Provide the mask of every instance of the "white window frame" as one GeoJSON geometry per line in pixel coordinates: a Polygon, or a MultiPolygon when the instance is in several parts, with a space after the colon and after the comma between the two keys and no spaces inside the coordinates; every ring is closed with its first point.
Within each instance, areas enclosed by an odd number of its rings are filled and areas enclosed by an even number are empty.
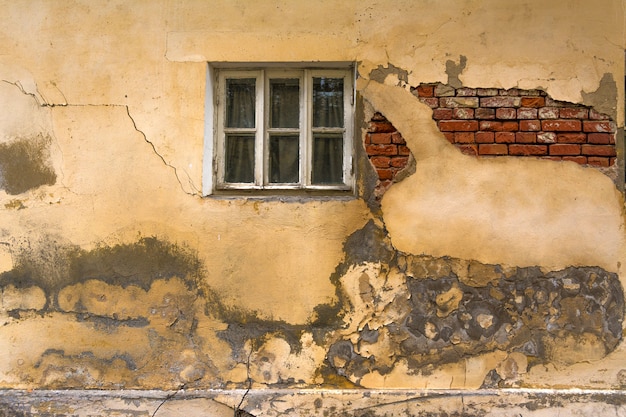
{"type": "Polygon", "coordinates": [[[309,66],[293,64],[253,65],[208,65],[206,92],[205,145],[204,152],[203,195],[243,192],[264,195],[271,195],[282,192],[305,192],[309,191],[323,194],[344,193],[354,191],[353,155],[354,151],[354,120],[355,70],[352,64],[342,63],[338,65],[318,66],[309,66]],[[312,128],[312,103],[313,77],[344,78],[344,128],[312,128]],[[313,133],[343,133],[343,184],[311,184],[313,133]],[[247,129],[229,129],[224,127],[225,113],[225,87],[227,78],[256,78],[256,95],[255,128],[247,129]],[[268,98],[270,78],[298,78],[300,82],[300,121],[298,129],[287,129],[269,128],[270,102],[268,98]],[[269,182],[269,135],[276,132],[299,133],[300,156],[299,173],[300,182],[284,184],[269,182]],[[234,131],[244,131],[255,134],[255,183],[229,183],[224,180],[225,172],[225,134],[234,131]]]}

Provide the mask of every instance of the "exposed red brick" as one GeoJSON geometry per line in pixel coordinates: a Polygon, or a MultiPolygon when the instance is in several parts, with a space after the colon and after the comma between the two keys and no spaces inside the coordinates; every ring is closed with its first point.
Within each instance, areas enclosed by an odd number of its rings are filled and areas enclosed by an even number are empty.
{"type": "Polygon", "coordinates": [[[397,144],[406,144],[405,140],[404,139],[400,133],[396,131],[391,134],[392,142],[392,143],[397,144]]]}
{"type": "Polygon", "coordinates": [[[557,137],[556,133],[550,132],[539,132],[537,135],[537,141],[540,143],[552,143],[556,142],[557,137]]]}
{"type": "Polygon", "coordinates": [[[369,123],[369,127],[368,131],[372,133],[383,133],[392,132],[396,130],[394,126],[389,122],[389,121],[386,120],[382,121],[372,121],[369,123]]]}
{"type": "Polygon", "coordinates": [[[543,107],[545,104],[545,98],[543,97],[522,97],[521,100],[521,106],[523,107],[527,107],[536,108],[543,107]]]}
{"type": "Polygon", "coordinates": [[[557,142],[560,143],[585,143],[587,140],[587,135],[584,133],[559,133],[561,134],[557,134],[557,142]]]}
{"type": "Polygon", "coordinates": [[[543,156],[539,158],[541,159],[555,161],[559,161],[563,160],[563,157],[561,156],[543,156]]]}
{"type": "Polygon", "coordinates": [[[403,168],[407,165],[408,161],[408,157],[395,157],[390,159],[390,166],[398,168],[403,168]]]}
{"type": "Polygon", "coordinates": [[[523,155],[536,156],[547,155],[547,145],[532,145],[511,144],[509,147],[509,155],[517,155],[521,156],[523,155]]]}
{"type": "Polygon", "coordinates": [[[449,108],[435,108],[437,109],[433,109],[433,119],[435,120],[439,120],[452,119],[453,117],[453,110],[449,108]]]}
{"type": "Polygon", "coordinates": [[[610,133],[590,133],[586,136],[588,137],[587,141],[591,144],[609,144],[614,143],[614,135],[610,133]]]}
{"type": "Polygon", "coordinates": [[[437,97],[447,97],[454,96],[455,94],[455,89],[452,87],[448,85],[440,84],[440,83],[435,85],[435,89],[434,94],[437,97]]]}
{"type": "Polygon", "coordinates": [[[430,97],[422,98],[420,96],[419,100],[423,103],[434,109],[435,108],[439,107],[439,99],[434,97],[428,98],[430,97]]]}
{"type": "Polygon", "coordinates": [[[454,135],[454,142],[457,143],[473,143],[475,142],[474,137],[474,133],[472,132],[456,132],[454,135]]]}
{"type": "Polygon", "coordinates": [[[468,108],[456,108],[454,109],[453,110],[453,118],[458,119],[465,119],[465,120],[474,118],[474,109],[468,108]]]}
{"type": "Polygon", "coordinates": [[[605,157],[603,157],[591,156],[587,158],[587,164],[595,166],[606,167],[610,166],[610,159],[605,157]]]}
{"type": "Polygon", "coordinates": [[[507,145],[503,144],[480,144],[478,149],[479,155],[505,155],[508,153],[508,149],[507,145]]]}
{"type": "Polygon", "coordinates": [[[478,154],[478,150],[477,145],[473,144],[463,144],[457,146],[461,151],[464,154],[468,155],[477,156],[478,154]]]}
{"type": "Polygon", "coordinates": [[[514,143],[515,141],[515,133],[511,132],[496,132],[495,135],[495,139],[496,143],[514,143]]]}
{"type": "Polygon", "coordinates": [[[433,97],[434,95],[434,85],[422,84],[418,86],[416,90],[419,97],[433,97]]]}
{"type": "Polygon", "coordinates": [[[495,121],[480,121],[480,130],[489,131],[517,131],[519,126],[517,122],[509,121],[505,122],[495,121]]]}
{"type": "Polygon", "coordinates": [[[553,144],[549,146],[549,155],[580,155],[581,149],[581,145],[573,144],[553,144]]]}
{"type": "Polygon", "coordinates": [[[391,139],[391,133],[371,133],[370,136],[370,143],[373,144],[390,144],[392,140],[391,139]]]}
{"type": "Polygon", "coordinates": [[[510,88],[512,89],[504,90],[500,89],[498,90],[498,94],[502,96],[519,96],[520,94],[520,90],[516,88],[510,88]]]}
{"type": "Polygon", "coordinates": [[[575,162],[581,164],[586,164],[587,162],[587,157],[585,156],[563,156],[562,160],[575,162]]]}
{"type": "Polygon", "coordinates": [[[462,120],[443,120],[439,122],[439,127],[441,131],[478,131],[478,122],[475,120],[466,121],[462,120]]]}
{"type": "Polygon", "coordinates": [[[494,119],[495,117],[495,109],[491,108],[477,108],[475,111],[475,117],[478,119],[494,119]]]}
{"type": "Polygon", "coordinates": [[[519,107],[521,100],[519,97],[499,96],[493,97],[484,97],[480,99],[480,107],[519,107]]]}
{"type": "Polygon", "coordinates": [[[378,176],[380,180],[389,180],[393,179],[393,175],[394,171],[391,169],[377,169],[378,176]]]}
{"type": "Polygon", "coordinates": [[[538,117],[541,119],[558,119],[559,115],[559,110],[558,108],[550,107],[543,107],[538,109],[538,117]]]}
{"type": "Polygon", "coordinates": [[[590,156],[602,156],[609,157],[616,156],[616,150],[614,146],[610,145],[582,145],[582,154],[590,156]]]}
{"type": "Polygon", "coordinates": [[[408,148],[409,147],[404,145],[400,145],[397,147],[398,155],[405,156],[406,156],[410,155],[410,149],[408,148]]]}
{"type": "Polygon", "coordinates": [[[475,142],[478,143],[493,143],[494,141],[494,132],[487,132],[479,131],[481,132],[476,132],[475,137],[475,142]]]}
{"type": "Polygon", "coordinates": [[[609,118],[609,116],[605,114],[595,111],[597,110],[591,109],[589,111],[589,118],[593,120],[608,120],[609,118]]]}
{"type": "Polygon", "coordinates": [[[400,146],[394,145],[375,144],[366,145],[366,151],[368,155],[379,155],[383,156],[388,155],[386,156],[394,155],[398,154],[400,146]]]}
{"type": "Polygon", "coordinates": [[[499,119],[516,119],[517,115],[517,112],[515,108],[497,108],[496,111],[496,118],[499,119]]]}
{"type": "Polygon", "coordinates": [[[444,136],[450,143],[454,143],[454,137],[455,133],[453,132],[442,132],[444,136]]]}
{"type": "Polygon", "coordinates": [[[450,108],[465,107],[474,108],[478,107],[479,99],[476,97],[445,97],[440,99],[440,107],[446,107],[450,108]]]}
{"type": "Polygon", "coordinates": [[[534,108],[519,108],[517,111],[517,118],[520,119],[537,119],[538,115],[538,110],[534,108]]]}
{"type": "Polygon", "coordinates": [[[614,130],[612,125],[610,121],[583,121],[583,132],[600,132],[602,133],[607,132],[611,132],[614,130]]]}
{"type": "Polygon", "coordinates": [[[565,107],[560,109],[559,110],[559,117],[566,119],[588,119],[588,111],[586,108],[574,107],[565,107]]]}
{"type": "Polygon", "coordinates": [[[374,156],[370,158],[371,163],[377,168],[386,168],[390,166],[391,157],[381,156],[374,156]]]}
{"type": "Polygon", "coordinates": [[[520,120],[519,123],[519,129],[522,131],[540,131],[541,129],[541,122],[538,120],[520,120]]]}
{"type": "Polygon", "coordinates": [[[611,157],[609,160],[609,164],[610,166],[614,165],[616,161],[616,157],[611,157]]]}
{"type": "Polygon", "coordinates": [[[456,91],[456,95],[460,97],[476,96],[476,89],[470,88],[458,88],[456,91]]]}
{"type": "Polygon", "coordinates": [[[371,119],[371,121],[387,121],[386,117],[382,114],[379,112],[375,112],[371,119]]]}
{"type": "Polygon", "coordinates": [[[516,132],[515,135],[515,142],[518,143],[536,143],[537,139],[537,135],[536,133],[526,132],[516,132]]]}
{"type": "Polygon", "coordinates": [[[478,96],[494,96],[498,95],[498,89],[492,88],[479,88],[476,90],[478,96]]]}
{"type": "Polygon", "coordinates": [[[542,123],[542,130],[546,131],[565,132],[575,132],[581,130],[581,121],[577,120],[543,120],[542,123]]]}

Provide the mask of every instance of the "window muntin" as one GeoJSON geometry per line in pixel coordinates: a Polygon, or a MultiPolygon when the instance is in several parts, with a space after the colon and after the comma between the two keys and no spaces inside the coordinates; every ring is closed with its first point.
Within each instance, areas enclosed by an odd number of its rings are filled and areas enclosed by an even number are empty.
{"type": "Polygon", "coordinates": [[[353,83],[353,72],[349,69],[282,69],[268,68],[251,70],[219,69],[217,79],[217,108],[215,156],[216,169],[214,185],[217,190],[351,190],[353,183],[352,167],[353,83]]]}

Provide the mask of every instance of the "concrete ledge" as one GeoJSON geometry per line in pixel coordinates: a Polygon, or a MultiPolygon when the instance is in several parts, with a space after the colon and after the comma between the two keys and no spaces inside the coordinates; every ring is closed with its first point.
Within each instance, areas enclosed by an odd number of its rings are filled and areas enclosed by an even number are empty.
{"type": "Polygon", "coordinates": [[[73,416],[80,417],[106,416],[127,417],[152,416],[157,417],[234,416],[353,416],[364,417],[405,415],[410,416],[556,416],[626,416],[626,390],[564,390],[542,389],[462,390],[400,390],[257,389],[253,390],[181,390],[177,391],[109,390],[0,390],[0,417],[44,416],[49,417],[73,416]]]}

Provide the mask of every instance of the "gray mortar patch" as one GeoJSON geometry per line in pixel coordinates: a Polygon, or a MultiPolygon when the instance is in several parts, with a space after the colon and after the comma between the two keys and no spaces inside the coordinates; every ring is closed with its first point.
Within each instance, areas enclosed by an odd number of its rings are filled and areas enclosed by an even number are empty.
{"type": "Polygon", "coordinates": [[[612,73],[605,73],[601,80],[598,88],[596,91],[589,93],[582,91],[581,94],[583,98],[583,102],[595,108],[598,112],[606,114],[610,116],[612,120],[617,120],[617,85],[612,73]]]}
{"type": "Polygon", "coordinates": [[[32,138],[22,138],[9,143],[0,144],[0,188],[4,189],[8,194],[13,195],[20,194],[43,185],[53,185],[56,181],[56,175],[50,163],[49,146],[51,141],[50,137],[44,137],[40,135],[32,138]]]}

